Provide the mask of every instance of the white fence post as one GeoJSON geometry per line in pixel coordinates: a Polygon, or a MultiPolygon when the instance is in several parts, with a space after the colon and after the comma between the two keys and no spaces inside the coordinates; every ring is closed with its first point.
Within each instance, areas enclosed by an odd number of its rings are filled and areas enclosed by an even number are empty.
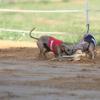
{"type": "Polygon", "coordinates": [[[89,14],[88,1],[89,0],[85,0],[85,4],[86,14],[86,22],[87,34],[89,33],[90,27],[89,14]]]}

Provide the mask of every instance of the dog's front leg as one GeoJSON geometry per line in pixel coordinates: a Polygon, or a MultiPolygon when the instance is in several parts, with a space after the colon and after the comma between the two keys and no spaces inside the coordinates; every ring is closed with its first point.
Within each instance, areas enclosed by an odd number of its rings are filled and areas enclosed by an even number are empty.
{"type": "Polygon", "coordinates": [[[64,60],[62,59],[62,55],[61,48],[58,46],[56,47],[57,51],[57,59],[60,61],[64,60]]]}

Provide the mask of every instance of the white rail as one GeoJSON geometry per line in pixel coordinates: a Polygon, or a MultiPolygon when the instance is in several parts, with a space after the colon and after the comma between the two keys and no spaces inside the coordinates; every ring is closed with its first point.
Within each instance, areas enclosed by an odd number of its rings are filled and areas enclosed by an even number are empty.
{"type": "MultiPolygon", "coordinates": [[[[0,28],[0,32],[4,32],[2,31],[7,32],[11,32],[24,33],[29,33],[31,31],[27,31],[15,29],[10,29],[0,28]]],[[[67,32],[44,32],[38,31],[34,31],[34,33],[49,34],[65,34],[67,32]]]]}
{"type": "Polygon", "coordinates": [[[76,9],[68,10],[25,10],[11,9],[0,9],[0,12],[6,12],[19,13],[65,13],[65,12],[69,13],[73,13],[84,12],[81,10],[76,10],[78,9],[74,10],[76,9]]]}

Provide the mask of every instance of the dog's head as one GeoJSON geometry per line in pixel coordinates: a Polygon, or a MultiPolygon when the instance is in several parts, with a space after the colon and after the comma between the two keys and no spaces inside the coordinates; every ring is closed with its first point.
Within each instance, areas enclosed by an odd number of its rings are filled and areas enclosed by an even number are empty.
{"type": "Polygon", "coordinates": [[[69,45],[65,43],[63,43],[62,46],[62,48],[61,48],[63,52],[67,55],[72,55],[74,53],[73,46],[69,45]]]}

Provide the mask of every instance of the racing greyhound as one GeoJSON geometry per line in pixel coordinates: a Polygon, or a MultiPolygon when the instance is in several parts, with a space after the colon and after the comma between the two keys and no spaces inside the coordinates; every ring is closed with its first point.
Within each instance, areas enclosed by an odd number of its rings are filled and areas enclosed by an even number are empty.
{"type": "Polygon", "coordinates": [[[29,36],[32,38],[37,40],[37,45],[40,51],[39,56],[47,58],[46,57],[46,53],[50,52],[50,51],[54,53],[55,57],[59,59],[60,61],[62,59],[62,55],[65,54],[67,54],[68,46],[67,44],[62,41],[50,36],[46,36],[46,35],[39,37],[41,38],[37,38],[33,36],[32,35],[32,31],[36,29],[34,28],[29,32],[29,36]]]}
{"type": "Polygon", "coordinates": [[[82,50],[80,51],[87,53],[85,54],[90,54],[88,55],[92,58],[90,59],[94,59],[95,57],[95,53],[96,41],[94,37],[92,36],[94,35],[92,35],[88,33],[89,34],[85,34],[83,38],[78,44],[73,47],[73,52],[76,52],[78,50],[82,50]]]}

